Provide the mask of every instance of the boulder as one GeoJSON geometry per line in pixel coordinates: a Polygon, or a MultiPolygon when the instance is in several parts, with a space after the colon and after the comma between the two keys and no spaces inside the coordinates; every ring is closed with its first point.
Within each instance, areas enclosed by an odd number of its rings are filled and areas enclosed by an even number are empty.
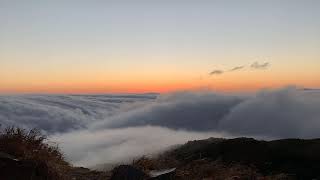
{"type": "Polygon", "coordinates": [[[146,174],[142,171],[132,166],[128,165],[121,165],[113,169],[112,173],[111,180],[142,180],[146,178],[146,174]]]}
{"type": "Polygon", "coordinates": [[[48,176],[48,168],[46,164],[44,163],[38,163],[31,161],[21,161],[16,159],[10,155],[2,152],[0,154],[0,179],[9,180],[45,180],[49,179],[48,176]]]}

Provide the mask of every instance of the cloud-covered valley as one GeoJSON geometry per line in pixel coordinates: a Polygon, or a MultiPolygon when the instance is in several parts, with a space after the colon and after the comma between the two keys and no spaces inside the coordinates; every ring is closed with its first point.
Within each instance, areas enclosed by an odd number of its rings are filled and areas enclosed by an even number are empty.
{"type": "Polygon", "coordinates": [[[52,141],[58,142],[69,160],[77,165],[93,166],[99,164],[121,162],[146,154],[154,154],[176,144],[180,144],[190,140],[206,138],[211,136],[220,137],[246,136],[264,138],[320,138],[320,91],[305,91],[292,87],[271,91],[265,90],[251,95],[221,94],[206,91],[194,92],[180,92],[168,94],[117,95],[0,95],[0,122],[3,126],[14,125],[26,128],[38,128],[49,135],[52,141]]]}

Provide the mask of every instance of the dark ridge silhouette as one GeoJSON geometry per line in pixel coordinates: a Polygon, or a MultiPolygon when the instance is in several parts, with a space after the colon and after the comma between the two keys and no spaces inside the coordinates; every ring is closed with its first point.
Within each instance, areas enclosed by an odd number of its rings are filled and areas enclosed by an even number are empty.
{"type": "Polygon", "coordinates": [[[264,175],[279,174],[284,173],[295,177],[299,179],[320,179],[320,165],[319,167],[320,159],[320,139],[305,140],[299,139],[288,139],[269,141],[260,141],[250,138],[222,139],[217,139],[211,138],[211,139],[196,141],[192,141],[168,153],[168,156],[172,157],[183,164],[191,163],[198,160],[205,159],[210,162],[214,161],[218,161],[226,165],[230,165],[236,163],[238,163],[249,167],[252,166],[256,168],[258,172],[264,175]]]}

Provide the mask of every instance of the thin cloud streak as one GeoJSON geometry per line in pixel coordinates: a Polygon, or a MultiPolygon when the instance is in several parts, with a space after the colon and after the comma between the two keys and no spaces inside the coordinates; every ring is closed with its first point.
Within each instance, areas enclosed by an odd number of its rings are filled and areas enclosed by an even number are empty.
{"type": "Polygon", "coordinates": [[[263,63],[255,62],[252,64],[251,63],[251,68],[256,69],[265,69],[269,67],[270,65],[270,63],[268,62],[263,63]]]}
{"type": "Polygon", "coordinates": [[[228,71],[235,71],[240,70],[245,68],[245,66],[237,66],[235,67],[228,71]]]}
{"type": "Polygon", "coordinates": [[[224,71],[222,70],[213,70],[213,71],[208,74],[211,75],[220,75],[224,73],[224,71]]]}

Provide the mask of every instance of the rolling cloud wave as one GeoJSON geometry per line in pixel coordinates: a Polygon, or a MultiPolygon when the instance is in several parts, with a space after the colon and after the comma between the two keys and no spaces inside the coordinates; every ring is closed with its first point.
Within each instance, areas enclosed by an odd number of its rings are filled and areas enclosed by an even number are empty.
{"type": "Polygon", "coordinates": [[[55,141],[59,142],[68,159],[78,165],[93,166],[97,164],[123,162],[140,155],[157,153],[173,145],[183,143],[188,140],[199,139],[213,136],[220,137],[246,136],[272,139],[281,138],[320,138],[320,110],[320,93],[316,91],[305,91],[294,88],[285,88],[280,90],[270,91],[261,91],[254,95],[225,95],[208,92],[181,92],[159,95],[128,95],[124,96],[104,95],[55,96],[51,95],[0,96],[0,124],[5,125],[16,125],[28,128],[39,128],[46,132],[55,141]]]}

